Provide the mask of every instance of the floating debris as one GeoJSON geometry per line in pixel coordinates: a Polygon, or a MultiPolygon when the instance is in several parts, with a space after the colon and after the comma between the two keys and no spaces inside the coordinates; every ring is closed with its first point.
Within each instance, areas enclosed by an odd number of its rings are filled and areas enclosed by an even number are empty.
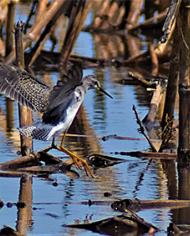
{"type": "Polygon", "coordinates": [[[17,232],[13,229],[10,227],[6,226],[0,230],[0,236],[19,236],[19,233],[17,232]]]}
{"type": "Polygon", "coordinates": [[[177,200],[179,199],[171,200],[160,200],[162,199],[154,200],[148,200],[130,199],[124,199],[122,200],[113,202],[111,205],[112,208],[117,211],[124,212],[128,211],[130,209],[137,211],[145,209],[158,208],[173,208],[171,209],[181,208],[190,207],[190,200],[177,200]]]}
{"type": "Polygon", "coordinates": [[[104,168],[110,166],[111,166],[122,163],[122,162],[126,162],[126,160],[125,159],[117,158],[105,155],[99,154],[92,154],[92,155],[88,157],[88,160],[89,164],[95,168],[104,168]]]}
{"type": "Polygon", "coordinates": [[[78,224],[62,225],[65,227],[79,228],[84,229],[91,230],[91,231],[103,234],[115,236],[120,235],[127,235],[133,233],[137,235],[145,233],[149,233],[153,234],[154,233],[159,229],[154,226],[153,225],[148,223],[134,213],[133,212],[129,212],[124,214],[112,217],[98,221],[90,223],[82,223],[78,224]]]}
{"type": "Polygon", "coordinates": [[[179,235],[187,236],[190,235],[190,225],[184,224],[177,224],[177,225],[173,223],[170,223],[169,227],[167,228],[168,236],[179,235]]]}

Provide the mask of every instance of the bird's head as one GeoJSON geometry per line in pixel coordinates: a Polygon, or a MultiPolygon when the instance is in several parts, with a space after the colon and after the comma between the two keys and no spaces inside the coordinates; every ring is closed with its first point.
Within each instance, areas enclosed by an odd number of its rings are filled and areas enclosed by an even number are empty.
{"type": "Polygon", "coordinates": [[[92,89],[96,89],[108,96],[108,97],[113,98],[113,97],[102,88],[99,81],[98,81],[94,75],[87,75],[89,76],[85,76],[82,80],[83,86],[84,86],[86,90],[92,89]]]}

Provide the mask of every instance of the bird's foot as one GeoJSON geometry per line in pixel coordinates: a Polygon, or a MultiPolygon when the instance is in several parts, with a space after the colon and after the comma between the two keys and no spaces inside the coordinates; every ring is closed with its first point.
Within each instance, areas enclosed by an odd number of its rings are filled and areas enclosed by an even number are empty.
{"type": "Polygon", "coordinates": [[[56,148],[56,149],[63,152],[68,154],[72,159],[73,161],[73,165],[74,163],[76,167],[80,169],[84,168],[85,171],[87,176],[93,177],[94,178],[96,177],[93,173],[91,169],[86,160],[83,159],[79,157],[75,154],[71,152],[67,149],[61,146],[57,147],[56,148]]]}

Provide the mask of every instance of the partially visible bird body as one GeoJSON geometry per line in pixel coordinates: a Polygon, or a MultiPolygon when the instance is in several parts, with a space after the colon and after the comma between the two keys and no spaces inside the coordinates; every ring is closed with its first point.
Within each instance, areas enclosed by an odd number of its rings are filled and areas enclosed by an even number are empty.
{"type": "Polygon", "coordinates": [[[67,73],[63,75],[63,80],[59,80],[53,88],[48,87],[44,83],[33,77],[26,71],[23,71],[14,66],[6,65],[0,63],[0,93],[1,93],[10,98],[14,99],[22,105],[26,105],[35,111],[43,112],[42,121],[27,127],[23,127],[19,129],[21,134],[35,139],[44,140],[49,140],[53,137],[54,138],[63,132],[67,131],[73,121],[76,114],[84,99],[85,93],[90,89],[96,88],[110,97],[112,97],[101,88],[99,83],[93,75],[82,77],[82,69],[81,64],[76,64],[68,65],[67,73]]]}
{"type": "Polygon", "coordinates": [[[32,126],[27,126],[20,128],[19,129],[20,133],[25,136],[28,137],[33,137],[31,138],[36,139],[46,141],[51,139],[51,137],[57,136],[58,132],[64,131],[64,126],[65,128],[64,122],[60,122],[59,124],[55,126],[48,124],[44,124],[41,122],[36,124],[35,124],[32,126]]]}
{"type": "Polygon", "coordinates": [[[85,92],[79,88],[81,86],[77,87],[73,93],[73,98],[70,102],[69,106],[67,108],[64,112],[60,114],[58,122],[52,120],[51,123],[39,122],[35,124],[37,125],[23,127],[19,129],[20,133],[23,135],[27,137],[31,137],[35,139],[46,141],[56,137],[60,135],[61,133],[66,132],[72,123],[83,101],[84,96],[80,95],[85,92]]]}
{"type": "MultiPolygon", "coordinates": [[[[92,75],[82,78],[82,69],[81,64],[76,64],[68,65],[66,72],[63,76],[52,89],[50,88],[37,79],[33,78],[27,71],[23,71],[16,67],[2,64],[0,62],[0,93],[5,95],[5,96],[15,100],[22,105],[25,105],[35,111],[42,112],[43,114],[41,121],[30,126],[22,127],[19,130],[22,135],[36,139],[45,141],[50,139],[59,136],[62,132],[66,133],[73,121],[84,99],[85,93],[90,89],[96,88],[108,96],[111,97],[108,93],[101,88],[100,84],[94,76],[92,75]]],[[[82,165],[89,176],[94,176],[86,161],[61,146],[57,149],[66,153],[71,156],[74,164],[80,169],[82,165]]],[[[53,141],[51,148],[55,147],[53,141]]]]}

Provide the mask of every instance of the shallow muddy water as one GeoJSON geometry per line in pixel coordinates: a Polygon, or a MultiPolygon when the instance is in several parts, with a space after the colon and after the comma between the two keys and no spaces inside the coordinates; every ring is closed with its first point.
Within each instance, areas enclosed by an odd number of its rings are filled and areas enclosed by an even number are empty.
{"type": "MultiPolygon", "coordinates": [[[[131,151],[142,151],[148,149],[149,145],[142,135],[138,132],[138,128],[132,108],[135,105],[142,119],[148,111],[150,95],[144,88],[139,85],[132,85],[119,83],[123,78],[127,78],[127,68],[105,67],[107,68],[89,69],[84,70],[84,74],[95,74],[102,84],[104,88],[113,96],[113,99],[105,97],[93,91],[89,91],[85,98],[84,105],[78,115],[79,121],[74,123],[70,132],[87,136],[83,137],[66,137],[65,142],[66,147],[82,156],[86,156],[92,153],[101,153],[125,159],[125,162],[106,168],[101,168],[96,170],[97,179],[88,178],[83,171],[78,170],[71,168],[81,176],[73,179],[61,173],[54,174],[40,177],[33,176],[32,181],[32,206],[30,223],[26,235],[81,235],[85,236],[92,235],[101,235],[87,230],[68,228],[63,227],[66,224],[81,223],[86,221],[94,221],[120,214],[120,213],[113,211],[107,202],[125,198],[152,199],[162,199],[189,198],[187,186],[189,173],[177,175],[175,163],[171,161],[164,163],[160,161],[154,161],[147,167],[149,161],[145,159],[139,159],[134,157],[115,155],[114,152],[131,151]],[[101,140],[103,136],[114,135],[122,136],[132,138],[127,140],[110,139],[106,141],[101,140]],[[89,200],[96,201],[102,201],[101,205],[90,205],[83,203],[89,200]],[[105,193],[110,193],[108,198],[105,193]]],[[[8,112],[6,99],[0,95],[0,158],[2,162],[16,158],[18,154],[20,144],[18,131],[15,129],[19,126],[18,117],[18,107],[16,103],[13,104],[12,113],[8,112]]],[[[138,212],[140,216],[157,227],[162,230],[155,235],[165,235],[168,226],[170,222],[183,223],[187,223],[188,209],[178,210],[172,210],[168,208],[152,209],[142,210],[138,212]]],[[[0,177],[0,198],[5,204],[9,202],[15,203],[19,201],[20,182],[20,178],[4,177],[0,177]]],[[[88,33],[81,33],[73,50],[75,54],[92,57],[97,55],[95,40],[95,35],[94,37],[88,33]]],[[[18,210],[15,206],[9,207],[5,205],[0,211],[0,230],[5,225],[17,229],[20,223],[18,210]]],[[[47,83],[55,83],[59,77],[59,72],[47,73],[45,72],[35,73],[47,83]]],[[[34,150],[39,150],[48,146],[51,142],[34,141],[34,150]]],[[[25,15],[22,15],[19,7],[17,10],[17,20],[25,19],[25,15]]],[[[58,156],[65,157],[66,155],[53,150],[52,153],[58,156]]],[[[39,114],[34,114],[34,119],[39,119],[39,114]]]]}

